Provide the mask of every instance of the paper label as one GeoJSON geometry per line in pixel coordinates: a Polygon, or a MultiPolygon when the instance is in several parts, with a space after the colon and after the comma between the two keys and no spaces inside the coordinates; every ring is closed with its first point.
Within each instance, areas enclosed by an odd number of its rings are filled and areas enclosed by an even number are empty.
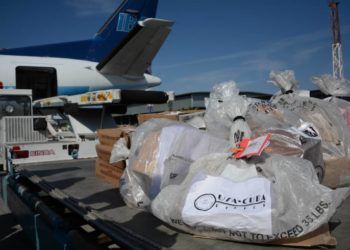
{"type": "Polygon", "coordinates": [[[250,141],[248,145],[243,151],[236,154],[235,158],[239,159],[240,158],[246,157],[250,157],[254,155],[260,155],[264,149],[268,146],[269,140],[271,135],[269,133],[268,135],[262,136],[257,138],[250,141]]]}
{"type": "Polygon", "coordinates": [[[185,204],[182,213],[183,222],[191,226],[212,226],[237,230],[254,233],[265,234],[272,234],[270,181],[261,177],[252,178],[242,182],[233,182],[227,178],[210,176],[200,174],[195,177],[198,181],[193,183],[186,198],[185,204]]]}

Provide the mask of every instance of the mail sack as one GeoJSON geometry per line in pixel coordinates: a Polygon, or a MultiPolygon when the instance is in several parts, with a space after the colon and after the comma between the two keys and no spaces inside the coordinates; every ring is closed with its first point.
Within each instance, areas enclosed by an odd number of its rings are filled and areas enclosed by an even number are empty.
{"type": "Polygon", "coordinates": [[[200,158],[191,165],[189,173],[183,182],[178,185],[170,185],[161,190],[157,197],[153,200],[151,210],[154,215],[163,221],[177,228],[192,234],[211,238],[262,243],[282,239],[287,239],[299,237],[315,230],[327,222],[341,203],[349,193],[349,188],[341,188],[333,190],[319,184],[314,168],[310,162],[301,158],[277,155],[266,155],[258,160],[250,161],[232,159],[226,154],[216,153],[200,158]]]}

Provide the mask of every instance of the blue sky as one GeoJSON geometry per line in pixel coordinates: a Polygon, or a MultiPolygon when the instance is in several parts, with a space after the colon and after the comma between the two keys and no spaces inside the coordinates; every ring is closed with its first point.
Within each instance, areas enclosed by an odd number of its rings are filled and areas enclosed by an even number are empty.
{"type": "MultiPolygon", "coordinates": [[[[216,83],[229,80],[236,81],[241,90],[273,93],[278,90],[271,84],[267,83],[269,70],[293,69],[302,89],[315,89],[310,80],[311,76],[327,73],[331,73],[331,46],[330,15],[326,0],[198,0],[159,0],[158,17],[176,21],[172,31],[153,63],[153,73],[164,80],[159,90],[173,90],[179,93],[194,91],[208,91],[216,83]]],[[[0,1],[0,13],[1,17],[0,28],[1,33],[0,48],[8,48],[85,39],[91,38],[118,5],[119,0],[68,0],[54,1],[34,0],[30,1],[22,0],[0,1]]],[[[345,70],[345,77],[350,78],[350,0],[342,0],[340,6],[340,16],[345,70]]]]}

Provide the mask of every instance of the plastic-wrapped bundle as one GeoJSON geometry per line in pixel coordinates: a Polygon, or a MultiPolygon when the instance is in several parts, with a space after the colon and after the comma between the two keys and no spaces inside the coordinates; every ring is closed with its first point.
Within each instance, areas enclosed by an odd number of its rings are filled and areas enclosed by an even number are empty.
{"type": "Polygon", "coordinates": [[[251,128],[253,137],[257,137],[263,134],[271,133],[269,146],[264,151],[273,154],[278,154],[286,156],[292,156],[301,157],[312,162],[316,170],[320,180],[323,178],[324,172],[324,164],[322,154],[321,139],[316,132],[313,134],[308,130],[313,129],[314,126],[299,120],[299,116],[288,110],[278,109],[276,105],[266,101],[255,101],[250,104],[246,118],[250,128],[251,128]],[[289,117],[288,120],[294,121],[294,125],[285,120],[285,117],[289,117]]]}
{"type": "Polygon", "coordinates": [[[312,82],[316,85],[317,85],[320,90],[324,93],[328,95],[339,96],[350,96],[350,81],[345,79],[337,79],[330,75],[324,74],[326,75],[316,76],[312,77],[312,82]]]}
{"type": "Polygon", "coordinates": [[[180,183],[187,175],[190,164],[195,160],[202,156],[215,152],[228,152],[230,147],[228,141],[213,136],[201,130],[192,127],[183,123],[175,122],[163,119],[152,119],[140,125],[132,135],[132,143],[129,158],[129,163],[121,179],[120,191],[125,202],[131,207],[148,208],[152,199],[159,193],[162,188],[168,185],[180,183]]]}
{"type": "Polygon", "coordinates": [[[350,132],[350,102],[347,101],[336,97],[330,97],[323,100],[332,103],[338,107],[343,117],[347,127],[348,132],[350,132]]]}
{"type": "MultiPolygon", "coordinates": [[[[327,160],[332,158],[347,157],[349,156],[350,142],[350,138],[343,117],[339,115],[340,112],[336,106],[328,102],[315,98],[298,96],[294,94],[289,94],[285,95],[276,96],[272,101],[279,109],[286,109],[298,115],[302,120],[313,124],[321,137],[323,150],[323,158],[327,160]]],[[[285,119],[289,124],[294,124],[299,121],[285,115],[285,119]]]]}
{"type": "Polygon", "coordinates": [[[273,84],[281,89],[282,93],[285,93],[294,90],[298,88],[298,82],[295,78],[295,76],[294,71],[290,70],[286,70],[284,71],[271,71],[269,75],[270,79],[268,82],[273,83],[273,84]]]}
{"type": "Polygon", "coordinates": [[[247,99],[239,95],[239,91],[234,81],[230,81],[215,85],[212,92],[210,93],[210,97],[207,103],[206,113],[204,118],[208,132],[224,139],[229,139],[232,146],[237,146],[243,137],[250,138],[251,132],[245,120],[245,115],[247,111],[249,103],[247,99]]]}
{"type": "Polygon", "coordinates": [[[293,120],[297,121],[301,118],[298,115],[286,109],[284,109],[269,101],[257,100],[252,100],[248,108],[247,116],[246,116],[248,123],[251,128],[256,133],[264,133],[264,129],[265,130],[272,127],[279,128],[285,128],[292,127],[295,123],[291,124],[286,121],[286,117],[289,117],[288,120],[293,120]],[[255,121],[254,123],[255,116],[257,116],[255,121]]]}
{"type": "Polygon", "coordinates": [[[254,164],[249,164],[244,161],[231,159],[225,154],[212,154],[198,160],[191,165],[189,173],[181,185],[170,185],[164,188],[152,202],[152,213],[160,219],[177,228],[193,234],[200,235],[212,238],[234,240],[248,242],[268,242],[274,240],[299,237],[315,230],[328,221],[337,208],[350,192],[348,188],[333,190],[319,184],[314,168],[310,162],[299,158],[274,155],[254,164]]]}
{"type": "Polygon", "coordinates": [[[120,138],[114,143],[113,148],[111,152],[109,163],[114,163],[125,160],[128,158],[130,150],[129,150],[127,146],[127,142],[125,138],[120,138]]]}

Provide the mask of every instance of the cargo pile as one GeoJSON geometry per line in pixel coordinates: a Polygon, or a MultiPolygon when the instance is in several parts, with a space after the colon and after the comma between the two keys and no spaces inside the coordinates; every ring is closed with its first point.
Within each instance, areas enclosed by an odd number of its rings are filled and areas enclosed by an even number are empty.
{"type": "Polygon", "coordinates": [[[271,81],[282,90],[268,101],[263,101],[239,95],[239,91],[234,82],[227,82],[215,85],[206,104],[206,111],[199,114],[190,114],[190,119],[181,120],[177,114],[144,115],[132,136],[130,150],[120,138],[114,145],[115,151],[113,157],[103,153],[100,145],[99,159],[128,159],[126,168],[121,178],[120,192],[127,206],[148,211],[161,220],[178,229],[202,237],[256,243],[278,244],[298,246],[335,245],[337,240],[329,234],[328,221],[350,193],[350,137],[347,111],[350,107],[349,102],[332,98],[322,100],[306,96],[304,92],[298,90],[298,85],[292,70],[282,72],[271,72],[270,77],[271,81]]]}

